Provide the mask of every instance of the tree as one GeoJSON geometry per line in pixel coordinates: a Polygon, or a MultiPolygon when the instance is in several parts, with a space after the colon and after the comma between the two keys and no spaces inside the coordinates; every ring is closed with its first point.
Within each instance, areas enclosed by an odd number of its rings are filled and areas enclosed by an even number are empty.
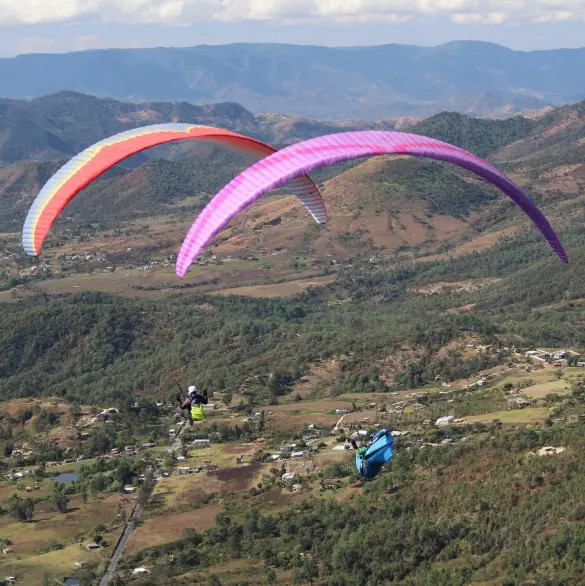
{"type": "Polygon", "coordinates": [[[317,564],[312,557],[306,557],[304,560],[302,566],[293,570],[292,579],[293,584],[302,584],[308,582],[313,586],[314,581],[319,577],[319,569],[317,564]]]}
{"type": "Polygon", "coordinates": [[[267,573],[266,579],[268,584],[272,585],[276,584],[277,580],[277,576],[273,569],[269,569],[267,573]]]}
{"type": "Polygon", "coordinates": [[[216,574],[211,574],[208,579],[208,586],[222,586],[222,584],[219,578],[216,574]]]}
{"type": "Polygon", "coordinates": [[[261,433],[264,430],[265,426],[265,410],[261,411],[259,420],[258,429],[261,433]]]}
{"type": "Polygon", "coordinates": [[[22,498],[17,495],[12,495],[7,502],[9,512],[20,522],[28,522],[32,521],[35,505],[34,501],[30,498],[22,498]]]}
{"type": "Polygon", "coordinates": [[[67,512],[70,500],[68,496],[64,494],[59,492],[54,495],[54,502],[59,512],[63,513],[67,512]]]}
{"type": "Polygon", "coordinates": [[[154,489],[155,484],[154,479],[154,474],[152,470],[147,470],[144,481],[141,488],[139,492],[139,503],[143,508],[148,502],[154,489]]]}
{"type": "Polygon", "coordinates": [[[80,489],[80,493],[82,500],[83,504],[87,504],[88,500],[88,496],[87,487],[85,483],[82,483],[80,489]]]}
{"type": "Polygon", "coordinates": [[[171,471],[174,465],[174,459],[172,455],[168,454],[169,455],[165,456],[163,464],[166,471],[169,472],[171,471]]]}
{"type": "Polygon", "coordinates": [[[70,410],[70,414],[72,421],[74,428],[82,414],[82,412],[81,408],[79,404],[75,402],[76,403],[73,403],[70,410]]]}

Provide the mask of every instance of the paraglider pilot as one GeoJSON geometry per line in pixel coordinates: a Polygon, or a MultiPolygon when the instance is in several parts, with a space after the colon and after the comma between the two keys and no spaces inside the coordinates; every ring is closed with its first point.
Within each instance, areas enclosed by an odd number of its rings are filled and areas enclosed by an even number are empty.
{"type": "Polygon", "coordinates": [[[188,421],[190,426],[192,426],[194,421],[200,421],[204,420],[204,412],[203,405],[208,405],[208,396],[206,391],[200,393],[196,387],[193,385],[188,388],[188,396],[184,398],[181,395],[177,394],[177,402],[181,405],[177,408],[180,415],[188,421]]]}
{"type": "Polygon", "coordinates": [[[362,479],[372,479],[379,474],[384,464],[391,460],[393,453],[393,438],[390,431],[386,429],[381,429],[373,438],[369,445],[358,449],[355,439],[350,440],[355,451],[355,462],[356,468],[362,479]]]}

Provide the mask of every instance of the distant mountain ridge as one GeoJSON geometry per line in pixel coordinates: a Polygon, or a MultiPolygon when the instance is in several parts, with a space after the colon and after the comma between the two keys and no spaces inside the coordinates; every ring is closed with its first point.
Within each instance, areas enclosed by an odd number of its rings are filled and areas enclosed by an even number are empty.
{"type": "MultiPolygon", "coordinates": [[[[249,135],[277,146],[326,134],[346,130],[378,129],[383,130],[407,128],[416,122],[417,118],[403,117],[372,122],[348,121],[336,123],[277,114],[255,115],[237,103],[216,103],[197,106],[186,102],[159,102],[139,103],[125,102],[66,91],[29,100],[0,99],[0,167],[24,161],[44,161],[61,157],[68,158],[101,139],[129,129],[152,124],[178,122],[216,126],[249,135]]],[[[138,161],[145,162],[145,157],[141,155],[138,161]]],[[[156,150],[150,152],[157,154],[160,150],[156,150]]]]}
{"type": "MultiPolygon", "coordinates": [[[[26,210],[42,185],[65,161],[97,141],[122,131],[145,125],[169,122],[182,122],[226,128],[264,141],[277,147],[325,134],[352,130],[409,128],[417,119],[405,118],[382,120],[374,123],[349,121],[336,123],[276,114],[254,115],[239,104],[222,103],[197,106],[184,102],[156,102],[139,104],[69,92],[59,93],[30,100],[0,99],[0,228],[10,230],[18,230],[24,220],[26,210]]],[[[102,192],[103,186],[99,182],[86,189],[90,194],[87,200],[83,195],[68,208],[75,212],[83,201],[85,211],[102,220],[133,214],[138,207],[150,213],[168,211],[168,205],[179,198],[193,194],[212,193],[251,163],[251,158],[227,152],[223,149],[212,149],[200,142],[185,141],[177,144],[149,149],[126,160],[101,180],[114,177],[121,182],[115,183],[109,200],[118,202],[105,213],[100,198],[92,200],[91,193],[102,192]],[[130,170],[135,169],[152,159],[152,164],[140,169],[126,180],[123,176],[130,170]]]]}
{"type": "Polygon", "coordinates": [[[485,42],[457,41],[431,48],[393,44],[365,47],[327,47],[278,44],[238,44],[181,48],[125,49],[84,51],[65,54],[32,54],[0,59],[1,95],[10,98],[32,98],[64,90],[68,90],[133,101],[187,101],[197,104],[213,102],[238,102],[253,113],[276,112],[329,119],[352,118],[371,120],[391,116],[427,116],[446,110],[481,116],[507,116],[514,113],[575,102],[585,97],[585,77],[575,73],[585,70],[585,48],[522,52],[485,42]]]}

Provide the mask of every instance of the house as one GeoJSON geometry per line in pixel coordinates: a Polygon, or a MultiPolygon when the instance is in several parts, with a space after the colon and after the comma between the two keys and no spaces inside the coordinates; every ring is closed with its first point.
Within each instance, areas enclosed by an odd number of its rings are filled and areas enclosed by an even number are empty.
{"type": "Polygon", "coordinates": [[[335,411],[335,415],[344,415],[348,413],[348,410],[342,409],[336,409],[335,411]]]}
{"type": "Polygon", "coordinates": [[[177,434],[177,431],[174,429],[170,429],[168,433],[169,433],[170,436],[173,436],[177,434]]]}
{"type": "Polygon", "coordinates": [[[88,565],[88,562],[83,560],[79,560],[81,561],[77,561],[73,564],[76,564],[74,565],[80,568],[84,567],[88,565]]]}
{"type": "Polygon", "coordinates": [[[436,424],[437,426],[448,425],[453,422],[454,418],[454,416],[448,415],[450,416],[442,417],[436,420],[436,424]]]}
{"type": "Polygon", "coordinates": [[[529,400],[522,399],[520,398],[521,399],[516,399],[515,403],[519,408],[530,407],[533,405],[533,401],[529,400]]]}
{"type": "Polygon", "coordinates": [[[297,446],[297,444],[285,444],[280,447],[280,452],[286,452],[290,453],[294,451],[294,450],[297,446]]]}
{"type": "Polygon", "coordinates": [[[129,494],[135,493],[137,489],[136,488],[136,487],[129,485],[125,485],[123,488],[124,493],[129,494]]]}
{"type": "Polygon", "coordinates": [[[292,485],[296,477],[296,473],[292,472],[288,472],[284,474],[283,473],[282,480],[283,483],[288,485],[292,485]]]}
{"type": "Polygon", "coordinates": [[[136,568],[131,572],[132,576],[145,575],[146,575],[150,573],[148,569],[143,567],[138,567],[140,568],[136,568]]]}
{"type": "Polygon", "coordinates": [[[485,379],[480,379],[474,383],[474,386],[483,387],[484,387],[488,385],[488,381],[485,379]]]}
{"type": "Polygon", "coordinates": [[[200,448],[209,447],[210,447],[211,443],[210,439],[196,439],[192,441],[192,446],[200,448]]]}
{"type": "Polygon", "coordinates": [[[342,445],[337,445],[333,447],[333,451],[342,451],[350,449],[350,445],[348,444],[340,444],[342,445]]]}
{"type": "Polygon", "coordinates": [[[305,451],[298,451],[296,452],[292,452],[291,454],[291,458],[300,458],[307,457],[309,456],[309,452],[305,451]]]}
{"type": "Polygon", "coordinates": [[[556,448],[551,446],[541,448],[538,452],[539,456],[549,455],[553,455],[561,453],[565,451],[565,447],[560,447],[556,448]]]}
{"type": "Polygon", "coordinates": [[[87,550],[95,550],[100,548],[100,546],[96,543],[89,543],[85,546],[87,550]]]}
{"type": "Polygon", "coordinates": [[[14,552],[13,548],[7,547],[3,549],[2,552],[4,555],[13,554],[14,552]]]}

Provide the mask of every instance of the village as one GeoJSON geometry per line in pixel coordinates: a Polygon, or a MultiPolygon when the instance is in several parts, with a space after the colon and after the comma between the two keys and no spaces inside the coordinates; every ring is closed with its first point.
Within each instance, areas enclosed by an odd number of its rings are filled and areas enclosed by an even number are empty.
{"type": "MultiPolygon", "coordinates": [[[[326,385],[310,391],[312,377],[302,377],[298,389],[304,393],[301,401],[286,397],[280,405],[256,408],[227,405],[221,392],[213,394],[205,408],[206,423],[189,427],[170,402],[136,403],[126,408],[117,406],[73,408],[57,398],[45,400],[23,399],[7,404],[3,422],[21,430],[5,447],[0,489],[5,499],[15,494],[21,503],[30,497],[35,502],[34,515],[40,526],[52,526],[57,518],[70,519],[75,528],[63,546],[73,556],[66,562],[57,550],[41,554],[44,559],[56,558],[55,566],[47,566],[55,576],[98,565],[108,559],[123,529],[142,504],[144,527],[149,527],[150,519],[173,518],[185,496],[210,485],[222,493],[253,490],[255,495],[277,490],[290,495],[324,494],[352,484],[353,451],[350,440],[365,446],[373,433],[384,427],[390,430],[399,450],[445,449],[483,437],[494,426],[549,420],[554,424],[575,416],[563,409],[563,398],[585,373],[579,351],[560,349],[508,349],[508,360],[474,379],[447,383],[439,379],[424,388],[372,394],[350,394],[328,398],[326,385]],[[79,512],[59,512],[53,504],[61,493],[77,505],[79,512]],[[34,422],[51,411],[55,424],[33,434],[34,422]],[[105,520],[99,533],[83,511],[93,511],[105,520]],[[86,555],[75,554],[81,547],[86,555]]],[[[39,555],[33,540],[8,516],[0,521],[0,538],[6,539],[1,563],[17,582],[24,582],[17,570],[39,555]]],[[[130,550],[153,538],[139,523],[130,537],[130,550]]],[[[534,455],[548,456],[562,453],[568,446],[541,446],[534,455]]],[[[466,343],[464,352],[491,353],[490,346],[466,343]]],[[[123,570],[125,576],[138,576],[149,572],[149,567],[135,567],[123,570]]],[[[243,384],[239,392],[245,397],[252,382],[243,384]]],[[[188,523],[190,517],[176,518],[175,523],[188,523]]]]}

